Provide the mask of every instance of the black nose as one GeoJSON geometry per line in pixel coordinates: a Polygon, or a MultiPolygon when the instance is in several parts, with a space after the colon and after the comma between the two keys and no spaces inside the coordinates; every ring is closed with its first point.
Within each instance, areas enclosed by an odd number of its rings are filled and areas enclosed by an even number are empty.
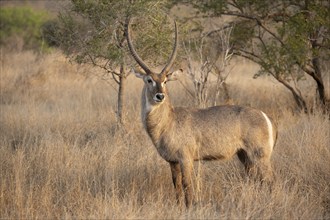
{"type": "Polygon", "coordinates": [[[164,94],[162,93],[157,93],[155,96],[156,100],[158,101],[162,101],[164,98],[164,94]]]}

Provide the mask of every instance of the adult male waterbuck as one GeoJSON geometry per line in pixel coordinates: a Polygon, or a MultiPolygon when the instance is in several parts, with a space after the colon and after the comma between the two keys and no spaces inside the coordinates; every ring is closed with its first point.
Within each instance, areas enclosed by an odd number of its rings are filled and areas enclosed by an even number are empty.
{"type": "Polygon", "coordinates": [[[153,72],[139,56],[134,48],[130,34],[130,23],[128,19],[126,26],[126,35],[129,49],[135,60],[144,71],[144,73],[135,73],[138,77],[142,78],[145,84],[142,93],[142,121],[147,132],[160,155],[170,164],[174,186],[176,190],[178,202],[182,193],[182,184],[185,197],[185,202],[187,207],[191,206],[193,199],[193,194],[191,178],[194,160],[205,160],[228,159],[236,155],[243,164],[247,173],[253,176],[257,176],[263,180],[270,179],[272,174],[270,159],[276,138],[276,128],[267,115],[261,111],[247,107],[226,105],[222,106],[217,106],[204,109],[190,108],[181,108],[172,106],[166,88],[166,82],[173,78],[174,73],[170,71],[176,57],[178,46],[178,32],[176,22],[175,25],[175,36],[174,47],[170,59],[160,73],[153,72]]]}

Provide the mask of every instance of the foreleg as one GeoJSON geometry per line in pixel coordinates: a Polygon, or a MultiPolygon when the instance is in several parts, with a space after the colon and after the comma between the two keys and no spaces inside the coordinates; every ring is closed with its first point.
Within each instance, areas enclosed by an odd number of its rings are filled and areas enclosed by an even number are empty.
{"type": "Polygon", "coordinates": [[[181,203],[182,191],[182,176],[180,164],[177,162],[170,162],[171,171],[172,175],[172,179],[176,193],[176,195],[177,203],[179,204],[181,203]]]}
{"type": "Polygon", "coordinates": [[[182,159],[184,160],[180,161],[180,165],[182,174],[182,180],[183,188],[185,196],[185,203],[187,208],[191,207],[191,206],[193,202],[193,196],[192,181],[191,177],[193,166],[193,161],[189,159],[182,159]]]}

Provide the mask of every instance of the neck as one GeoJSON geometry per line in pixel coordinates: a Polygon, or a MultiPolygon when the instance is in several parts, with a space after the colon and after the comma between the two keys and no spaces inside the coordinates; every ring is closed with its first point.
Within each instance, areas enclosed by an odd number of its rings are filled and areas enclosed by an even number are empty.
{"type": "Polygon", "coordinates": [[[159,138],[163,133],[165,131],[172,125],[173,112],[173,108],[168,97],[161,103],[157,105],[152,105],[147,95],[147,90],[145,86],[142,93],[142,120],[145,128],[155,145],[158,145],[157,141],[161,139],[159,138]]]}

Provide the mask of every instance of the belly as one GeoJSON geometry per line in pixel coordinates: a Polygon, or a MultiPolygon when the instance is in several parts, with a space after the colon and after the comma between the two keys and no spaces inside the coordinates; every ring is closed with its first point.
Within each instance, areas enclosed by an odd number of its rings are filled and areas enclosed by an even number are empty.
{"type": "Polygon", "coordinates": [[[224,160],[232,158],[236,153],[238,149],[242,148],[242,143],[239,138],[233,137],[234,138],[223,136],[225,137],[219,137],[210,139],[205,137],[200,141],[198,142],[198,146],[196,151],[194,155],[194,159],[197,160],[224,160]]]}

